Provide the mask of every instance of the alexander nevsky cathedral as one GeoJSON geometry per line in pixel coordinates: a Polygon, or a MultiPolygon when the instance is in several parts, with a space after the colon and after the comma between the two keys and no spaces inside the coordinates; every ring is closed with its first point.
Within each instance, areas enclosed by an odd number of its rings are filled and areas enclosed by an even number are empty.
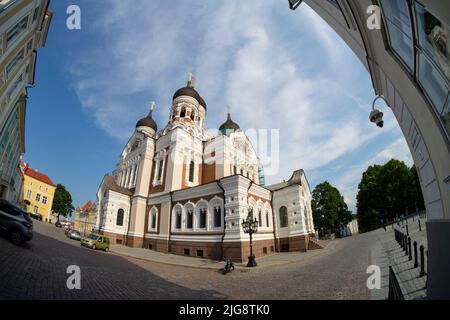
{"type": "Polygon", "coordinates": [[[205,124],[207,105],[195,88],[192,76],[186,86],[175,92],[168,122],[160,131],[152,116],[153,104],[148,116],[138,121],[136,128],[120,156],[120,160],[113,174],[105,176],[97,192],[98,210],[96,231],[107,236],[112,243],[183,255],[217,259],[230,258],[236,261],[245,261],[250,253],[249,235],[243,232],[242,222],[250,213],[257,220],[258,230],[253,236],[253,252],[257,258],[277,252],[298,251],[321,248],[316,239],[311,207],[311,194],[309,185],[303,170],[295,171],[290,180],[271,186],[261,186],[260,181],[258,156],[249,139],[228,114],[228,119],[220,126],[218,135],[211,136],[206,133],[205,124]]]}

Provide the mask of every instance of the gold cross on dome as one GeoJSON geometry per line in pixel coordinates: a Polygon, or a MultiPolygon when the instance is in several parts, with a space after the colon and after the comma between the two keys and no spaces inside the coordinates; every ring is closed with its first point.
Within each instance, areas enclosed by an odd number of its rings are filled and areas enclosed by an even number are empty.
{"type": "Polygon", "coordinates": [[[150,104],[150,116],[152,114],[155,108],[155,103],[153,100],[150,104]]]}
{"type": "Polygon", "coordinates": [[[190,72],[188,78],[188,87],[195,88],[195,85],[196,79],[192,72],[190,72]]]}

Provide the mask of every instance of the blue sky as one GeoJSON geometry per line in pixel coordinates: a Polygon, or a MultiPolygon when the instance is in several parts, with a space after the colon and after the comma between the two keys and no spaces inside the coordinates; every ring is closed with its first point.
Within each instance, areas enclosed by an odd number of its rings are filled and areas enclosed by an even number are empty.
{"type": "Polygon", "coordinates": [[[51,3],[54,16],[46,46],[38,52],[36,87],[30,90],[26,124],[26,162],[50,176],[55,183],[62,183],[69,189],[77,206],[95,197],[98,186],[105,174],[113,171],[123,147],[132,133],[137,120],[146,115],[150,101],[156,101],[157,107],[154,115],[160,128],[166,124],[173,93],[185,84],[188,73],[192,71],[197,79],[197,88],[208,103],[207,128],[216,128],[226,119],[227,105],[231,105],[232,117],[244,129],[280,129],[280,169],[274,174],[266,177],[268,184],[289,178],[294,169],[304,168],[312,187],[326,179],[338,187],[353,211],[356,203],[355,194],[363,171],[371,164],[385,162],[394,157],[412,165],[412,160],[405,141],[391,111],[385,107],[385,129],[379,129],[367,121],[374,95],[370,78],[363,66],[335,33],[305,4],[294,12],[282,1],[263,0],[193,1],[134,0],[132,5],[124,0],[75,1],[58,0],[51,3]],[[66,8],[72,4],[80,5],[82,15],[82,29],[70,31],[66,28],[66,8]]]}

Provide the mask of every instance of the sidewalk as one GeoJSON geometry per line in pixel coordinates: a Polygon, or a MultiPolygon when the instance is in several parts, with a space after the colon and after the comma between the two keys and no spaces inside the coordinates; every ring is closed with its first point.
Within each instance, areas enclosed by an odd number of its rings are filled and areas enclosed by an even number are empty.
{"type": "MultiPolygon", "coordinates": [[[[386,233],[382,228],[379,232],[379,240],[377,244],[371,251],[371,264],[380,266],[382,275],[382,286],[381,290],[372,290],[372,299],[387,299],[389,287],[389,266],[392,266],[395,274],[399,282],[405,300],[426,299],[426,282],[427,276],[419,277],[420,271],[420,253],[418,249],[419,268],[414,268],[414,251],[412,255],[413,260],[409,262],[409,258],[395,240],[393,227],[388,225],[386,233]]],[[[422,244],[427,251],[427,241],[426,234],[425,219],[421,219],[422,231],[419,231],[418,222],[418,216],[413,219],[408,219],[409,234],[412,242],[417,241],[419,249],[422,244]]],[[[406,225],[403,227],[395,224],[394,228],[406,234],[406,225]]],[[[428,258],[425,255],[425,266],[428,258]]],[[[428,272],[425,267],[425,273],[428,272]]]]}
{"type": "MultiPolygon", "coordinates": [[[[220,270],[224,267],[225,263],[224,261],[220,261],[201,258],[164,253],[142,248],[133,248],[121,245],[110,245],[110,252],[119,255],[158,263],[195,268],[220,270]]],[[[236,271],[247,272],[264,268],[284,265],[295,262],[306,262],[312,257],[326,254],[334,248],[336,244],[336,241],[331,241],[324,249],[318,250],[313,250],[306,252],[277,253],[263,257],[257,259],[258,267],[256,268],[247,268],[246,266],[247,260],[243,263],[234,263],[236,271]]]]}

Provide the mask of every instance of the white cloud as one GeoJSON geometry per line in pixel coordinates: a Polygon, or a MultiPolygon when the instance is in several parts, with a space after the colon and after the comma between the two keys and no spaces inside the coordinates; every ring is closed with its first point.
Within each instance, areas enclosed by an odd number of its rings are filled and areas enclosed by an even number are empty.
{"type": "MultiPolygon", "coordinates": [[[[278,174],[266,177],[269,184],[289,177],[292,171],[299,168],[307,170],[319,169],[357,149],[381,134],[397,129],[394,122],[386,121],[386,127],[383,131],[375,129],[368,121],[369,106],[373,93],[368,75],[356,58],[328,25],[306,6],[294,12],[289,11],[286,4],[276,1],[252,1],[232,0],[224,2],[151,1],[135,0],[132,6],[120,0],[110,0],[111,5],[91,24],[92,33],[99,38],[76,64],[72,71],[76,80],[75,87],[84,109],[95,117],[97,124],[113,137],[125,141],[131,133],[134,123],[147,112],[148,101],[155,99],[158,105],[156,112],[160,128],[165,125],[173,91],[184,85],[188,71],[195,71],[198,89],[208,104],[208,125],[216,126],[225,120],[227,103],[232,105],[233,119],[246,129],[255,128],[280,129],[280,160],[282,165],[278,174]]],[[[344,177],[341,186],[350,188],[344,177]]]]}

